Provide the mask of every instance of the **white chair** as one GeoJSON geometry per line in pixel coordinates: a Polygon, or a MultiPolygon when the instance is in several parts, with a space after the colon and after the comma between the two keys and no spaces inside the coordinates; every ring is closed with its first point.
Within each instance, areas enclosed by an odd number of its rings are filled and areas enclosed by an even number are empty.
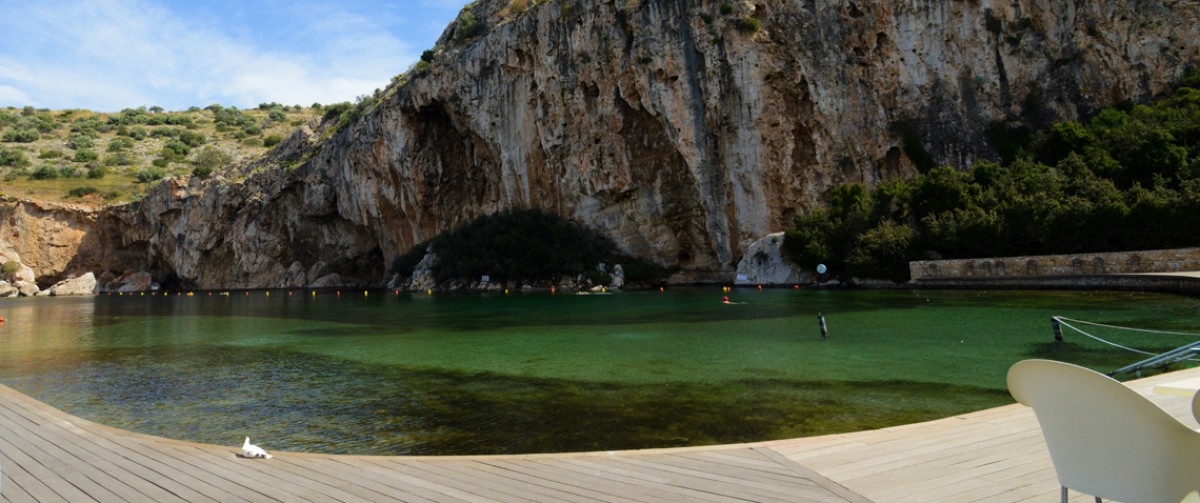
{"type": "Polygon", "coordinates": [[[1098,503],[1101,497],[1131,503],[1200,501],[1200,433],[1186,426],[1141,395],[1121,383],[1095,371],[1066,363],[1043,360],[1026,360],[1013,365],[1008,372],[1008,388],[1018,402],[1032,407],[1039,422],[1061,486],[1061,499],[1066,503],[1068,488],[1095,496],[1098,503]]]}

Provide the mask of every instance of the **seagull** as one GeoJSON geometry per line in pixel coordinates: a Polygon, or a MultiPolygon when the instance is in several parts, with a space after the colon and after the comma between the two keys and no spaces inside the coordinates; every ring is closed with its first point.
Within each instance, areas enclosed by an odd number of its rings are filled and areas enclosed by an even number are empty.
{"type": "Polygon", "coordinates": [[[273,457],[258,446],[250,443],[249,437],[246,438],[242,447],[242,456],[245,458],[258,458],[269,459],[273,457]]]}

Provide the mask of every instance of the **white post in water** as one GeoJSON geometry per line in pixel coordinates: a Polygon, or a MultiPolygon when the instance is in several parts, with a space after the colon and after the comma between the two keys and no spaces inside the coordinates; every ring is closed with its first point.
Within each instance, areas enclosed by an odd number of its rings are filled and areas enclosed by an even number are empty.
{"type": "Polygon", "coordinates": [[[828,334],[826,322],[824,317],[822,313],[818,313],[817,319],[818,319],[820,331],[823,340],[828,340],[828,334]]]}

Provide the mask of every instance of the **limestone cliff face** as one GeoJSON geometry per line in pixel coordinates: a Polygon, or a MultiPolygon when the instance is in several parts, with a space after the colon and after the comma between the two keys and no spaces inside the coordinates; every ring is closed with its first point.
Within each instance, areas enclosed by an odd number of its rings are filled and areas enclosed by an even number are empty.
{"type": "Polygon", "coordinates": [[[30,200],[7,198],[0,198],[0,256],[5,260],[14,260],[29,268],[28,277],[21,275],[23,280],[50,284],[60,279],[64,272],[76,269],[74,264],[78,261],[97,263],[96,257],[89,255],[97,248],[81,246],[86,237],[94,228],[99,211],[78,205],[48,203],[30,200]]]}
{"type": "Polygon", "coordinates": [[[307,285],[333,273],[348,282],[384,282],[392,257],[458,223],[508,207],[540,207],[605,231],[627,252],[685,271],[678,279],[726,278],[751,241],[789,226],[793,216],[818,204],[830,187],[847,182],[871,183],[915,173],[903,140],[919,141],[938,163],[964,167],[996,155],[987,135],[988,126],[1028,124],[1084,116],[1104,105],[1157,95],[1200,59],[1200,3],[1179,0],[1107,1],[752,0],[729,3],[733,11],[723,14],[722,2],[703,0],[554,0],[511,15],[508,0],[479,0],[471,14],[487,27],[478,37],[462,40],[463,21],[448,28],[428,69],[408,75],[357,121],[318,146],[308,140],[298,168],[261,173],[240,184],[177,181],[157,188],[138,206],[110,210],[101,217],[96,239],[108,247],[96,264],[111,268],[138,255],[147,269],[202,287],[307,285]]]}

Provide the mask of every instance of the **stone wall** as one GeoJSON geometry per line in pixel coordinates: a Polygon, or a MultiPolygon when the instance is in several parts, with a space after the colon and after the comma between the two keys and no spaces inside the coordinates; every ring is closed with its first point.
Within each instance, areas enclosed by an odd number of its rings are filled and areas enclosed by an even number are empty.
{"type": "Polygon", "coordinates": [[[1115,274],[1166,273],[1190,271],[1200,271],[1200,248],[1066,255],[1056,255],[910,262],[910,273],[913,281],[983,278],[1026,278],[1115,274]]]}

